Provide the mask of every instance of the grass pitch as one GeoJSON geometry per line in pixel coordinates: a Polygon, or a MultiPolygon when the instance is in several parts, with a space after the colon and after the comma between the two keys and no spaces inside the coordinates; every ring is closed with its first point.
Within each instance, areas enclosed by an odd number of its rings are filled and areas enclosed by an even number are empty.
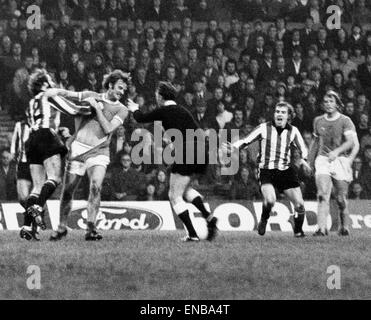
{"type": "Polygon", "coordinates": [[[350,237],[339,237],[335,233],[325,238],[316,238],[309,236],[303,239],[294,239],[291,233],[272,232],[261,238],[256,233],[228,232],[221,232],[214,242],[182,243],[178,240],[185,232],[133,231],[112,231],[103,233],[104,239],[99,242],[85,242],[83,231],[71,231],[65,240],[55,243],[47,241],[51,230],[42,233],[40,242],[28,242],[19,238],[18,232],[0,231],[0,299],[153,299],[158,300],[183,299],[371,299],[371,233],[364,231],[354,231],[350,237]],[[41,278],[41,290],[31,290],[27,289],[27,268],[31,265],[40,266],[41,278]],[[329,290],[326,284],[331,274],[326,272],[331,264],[340,267],[341,290],[329,290]]]}

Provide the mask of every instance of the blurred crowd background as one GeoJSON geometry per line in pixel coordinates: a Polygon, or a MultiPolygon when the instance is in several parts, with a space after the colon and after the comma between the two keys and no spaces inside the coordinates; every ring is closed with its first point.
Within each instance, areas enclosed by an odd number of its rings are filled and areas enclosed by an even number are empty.
{"type": "MultiPolygon", "coordinates": [[[[28,77],[34,68],[41,67],[48,69],[58,87],[79,91],[84,90],[101,91],[104,75],[117,68],[131,73],[132,81],[126,97],[134,100],[146,111],[155,108],[154,89],[159,81],[165,80],[174,84],[178,91],[178,103],[189,109],[206,133],[223,128],[228,130],[239,129],[240,137],[246,136],[260,123],[270,120],[276,101],[287,100],[294,106],[295,112],[291,123],[299,128],[308,147],[312,139],[313,118],[322,113],[321,104],[324,92],[329,89],[337,91],[345,103],[344,113],[355,123],[361,146],[360,152],[353,165],[354,180],[350,187],[350,199],[371,199],[371,125],[370,120],[371,80],[371,6],[369,1],[361,0],[101,0],[0,0],[0,124],[2,136],[10,137],[13,128],[5,125],[22,119],[30,98],[27,88],[28,77]],[[332,13],[326,13],[330,4],[340,7],[341,29],[329,30],[327,22],[332,13]],[[31,15],[26,9],[33,4],[41,9],[41,29],[29,29],[27,22],[31,15]]],[[[102,193],[102,200],[167,200],[169,169],[163,165],[135,165],[130,152],[137,142],[132,141],[132,133],[153,132],[153,124],[140,125],[130,116],[113,137],[110,148],[111,160],[102,193]]],[[[220,175],[223,163],[211,165],[206,176],[194,182],[210,198],[259,200],[260,196],[256,165],[257,147],[255,143],[239,153],[240,170],[233,176],[220,175]]],[[[16,200],[15,181],[15,165],[8,150],[10,139],[1,139],[0,172],[0,200],[16,200]]],[[[292,161],[300,176],[305,199],[316,199],[315,180],[301,175],[298,152],[292,149],[292,161]]],[[[62,115],[60,132],[64,139],[74,132],[73,119],[62,115]]],[[[160,145],[150,144],[144,152],[152,154],[166,146],[170,141],[165,137],[160,145]]],[[[76,198],[86,198],[88,183],[82,183],[76,198]]],[[[154,138],[148,133],[148,141],[154,138]]]]}

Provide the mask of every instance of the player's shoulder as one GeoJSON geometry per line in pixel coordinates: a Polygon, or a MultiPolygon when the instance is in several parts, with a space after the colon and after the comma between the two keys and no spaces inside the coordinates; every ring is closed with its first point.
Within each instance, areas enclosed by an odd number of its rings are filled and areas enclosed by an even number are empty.
{"type": "Polygon", "coordinates": [[[340,117],[339,117],[342,122],[353,122],[349,116],[342,114],[340,114],[340,117]]]}
{"type": "Polygon", "coordinates": [[[314,123],[325,120],[325,114],[321,114],[323,115],[319,115],[314,118],[314,123]]]}

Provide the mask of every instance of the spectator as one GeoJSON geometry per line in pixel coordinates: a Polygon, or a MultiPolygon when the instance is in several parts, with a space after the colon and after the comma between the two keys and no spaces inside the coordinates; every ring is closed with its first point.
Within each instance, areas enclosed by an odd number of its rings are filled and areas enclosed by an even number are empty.
{"type": "Polygon", "coordinates": [[[366,199],[366,196],[363,190],[361,183],[358,181],[354,181],[350,184],[349,189],[349,199],[354,200],[359,200],[366,199]]]}
{"type": "Polygon", "coordinates": [[[257,200],[261,198],[258,184],[256,180],[252,179],[248,168],[246,167],[241,167],[237,176],[233,181],[231,189],[230,198],[234,200],[257,200]]]}
{"type": "Polygon", "coordinates": [[[8,201],[17,200],[16,176],[16,164],[12,161],[10,152],[7,148],[0,151],[0,200],[4,201],[8,201]]]}
{"type": "MultiPolygon", "coordinates": [[[[360,179],[362,171],[362,158],[359,156],[357,156],[354,160],[352,165],[353,181],[358,180],[360,179]]],[[[361,150],[360,149],[360,153],[363,154],[365,147],[361,150]]]]}
{"type": "Polygon", "coordinates": [[[365,194],[367,199],[371,199],[371,145],[366,145],[363,152],[364,160],[364,165],[362,165],[362,167],[359,181],[365,194]]]}
{"type": "Polygon", "coordinates": [[[131,165],[132,163],[130,155],[122,152],[119,158],[120,160],[118,165],[113,167],[111,170],[110,186],[111,186],[113,194],[112,195],[113,200],[117,200],[121,201],[128,200],[135,200],[137,196],[139,189],[137,178],[137,173],[135,169],[131,165]]]}
{"type": "Polygon", "coordinates": [[[155,178],[152,182],[155,188],[155,199],[158,200],[168,200],[169,184],[168,177],[167,177],[165,169],[158,169],[155,178]]]}

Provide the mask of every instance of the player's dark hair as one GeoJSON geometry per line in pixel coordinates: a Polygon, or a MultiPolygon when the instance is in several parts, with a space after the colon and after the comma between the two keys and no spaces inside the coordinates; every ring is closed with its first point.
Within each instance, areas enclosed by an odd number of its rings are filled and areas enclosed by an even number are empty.
{"type": "Polygon", "coordinates": [[[177,92],[174,86],[169,82],[167,82],[161,81],[158,86],[158,91],[159,95],[161,95],[164,100],[175,100],[177,97],[177,92]]]}
{"type": "Polygon", "coordinates": [[[41,89],[45,82],[49,83],[50,86],[48,74],[46,70],[44,69],[36,69],[30,76],[28,83],[28,89],[30,93],[34,96],[35,96],[41,92],[41,89]]]}
{"type": "Polygon", "coordinates": [[[126,83],[130,82],[129,81],[130,76],[128,73],[124,73],[124,72],[118,69],[117,69],[115,70],[114,70],[105,77],[102,84],[104,89],[108,90],[109,88],[109,84],[115,85],[114,84],[120,79],[126,83]]]}

